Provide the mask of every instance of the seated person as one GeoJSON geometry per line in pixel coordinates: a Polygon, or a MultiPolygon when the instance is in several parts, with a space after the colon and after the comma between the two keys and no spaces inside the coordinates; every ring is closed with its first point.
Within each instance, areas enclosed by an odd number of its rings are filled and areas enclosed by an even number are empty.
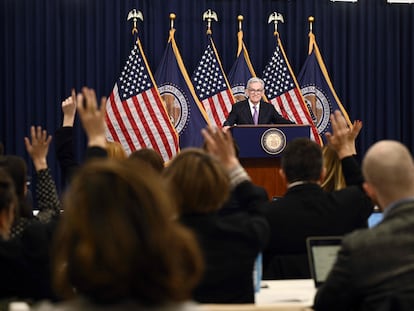
{"type": "Polygon", "coordinates": [[[15,189],[15,183],[8,173],[4,168],[0,168],[0,273],[1,277],[0,288],[0,299],[15,300],[23,300],[34,301],[46,299],[55,300],[56,296],[51,287],[50,265],[49,254],[51,241],[55,225],[53,221],[45,223],[33,220],[25,222],[24,230],[18,235],[10,239],[12,227],[15,222],[15,217],[19,214],[15,211],[19,208],[19,201],[15,189]]]}
{"type": "Polygon", "coordinates": [[[177,155],[164,170],[163,175],[171,187],[178,204],[179,220],[194,231],[201,247],[206,265],[206,270],[200,283],[194,291],[194,299],[199,302],[206,303],[254,303],[253,269],[256,258],[266,244],[268,239],[269,229],[265,219],[257,213],[257,199],[262,203],[263,198],[257,196],[247,174],[238,162],[229,131],[225,134],[220,130],[216,131],[210,130],[204,132],[208,153],[201,149],[187,148],[177,155]],[[217,212],[227,200],[232,189],[234,198],[239,201],[239,207],[241,211],[222,215],[217,212]]]}
{"type": "Polygon", "coordinates": [[[362,168],[365,179],[364,188],[370,197],[379,204],[380,209],[384,212],[384,219],[373,228],[358,230],[344,237],[335,263],[324,284],[319,288],[315,297],[313,309],[318,311],[329,310],[412,310],[414,303],[414,266],[413,262],[414,254],[414,163],[409,149],[399,142],[388,140],[384,140],[376,143],[368,149],[362,163],[362,168]]]}
{"type": "Polygon", "coordinates": [[[51,140],[51,136],[44,130],[40,127],[31,126],[31,139],[25,138],[26,149],[32,160],[36,173],[36,200],[39,211],[35,217],[31,208],[27,203],[27,185],[26,181],[27,175],[27,167],[24,159],[18,156],[8,155],[0,156],[0,167],[2,167],[9,173],[12,178],[18,200],[18,206],[11,232],[12,237],[20,236],[28,225],[39,222],[43,223],[47,223],[58,217],[61,210],[55,183],[52,177],[46,160],[51,140]]]}
{"type": "Polygon", "coordinates": [[[285,180],[288,188],[284,196],[276,200],[261,206],[261,210],[271,226],[271,237],[268,246],[263,253],[263,279],[310,278],[309,264],[307,256],[306,239],[311,236],[343,235],[359,228],[367,227],[367,220],[373,210],[374,204],[362,189],[363,179],[360,168],[354,157],[355,136],[352,130],[348,127],[345,119],[340,112],[336,111],[331,117],[333,133],[326,134],[329,143],[336,151],[341,162],[345,179],[348,186],[341,190],[329,192],[324,191],[320,185],[325,175],[322,158],[322,151],[320,146],[307,138],[299,138],[289,142],[282,155],[280,173],[285,180]]]}
{"type": "Polygon", "coordinates": [[[262,99],[264,95],[264,80],[254,77],[247,81],[245,92],[248,99],[233,104],[232,109],[223,125],[224,126],[229,126],[247,124],[295,124],[292,122],[284,118],[278,113],[273,105],[266,102],[262,99]]]}
{"type": "MultiPolygon", "coordinates": [[[[57,291],[66,301],[55,305],[44,303],[37,306],[37,310],[198,310],[197,306],[190,302],[192,289],[199,281],[202,270],[202,259],[198,245],[192,233],[174,219],[176,208],[170,194],[162,185],[161,177],[144,162],[109,159],[97,159],[88,162],[78,169],[64,198],[65,212],[58,227],[53,249],[54,282],[57,291]]],[[[88,146],[105,150],[105,99],[101,103],[101,108],[97,108],[96,96],[94,91],[84,87],[83,94],[87,102],[86,110],[78,103],[78,111],[88,137],[88,146]]]]}

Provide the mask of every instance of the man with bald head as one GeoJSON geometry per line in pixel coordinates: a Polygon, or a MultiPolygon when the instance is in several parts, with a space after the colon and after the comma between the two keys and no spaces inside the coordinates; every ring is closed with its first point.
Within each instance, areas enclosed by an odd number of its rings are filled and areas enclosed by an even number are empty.
{"type": "Polygon", "coordinates": [[[384,214],[383,221],[371,229],[359,230],[346,236],[343,240],[336,263],[332,269],[325,284],[319,289],[315,298],[314,310],[412,310],[414,303],[414,168],[413,159],[408,149],[402,144],[396,141],[384,140],[373,145],[367,152],[364,158],[362,167],[365,181],[363,186],[366,192],[379,206],[384,214]]]}

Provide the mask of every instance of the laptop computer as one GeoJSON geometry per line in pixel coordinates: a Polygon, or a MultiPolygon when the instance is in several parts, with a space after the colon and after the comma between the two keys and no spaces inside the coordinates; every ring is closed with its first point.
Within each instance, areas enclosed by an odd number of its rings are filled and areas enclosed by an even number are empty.
{"type": "Polygon", "coordinates": [[[310,267],[310,271],[316,287],[320,287],[325,281],[332,267],[336,260],[338,251],[340,249],[342,237],[340,236],[321,236],[317,237],[308,237],[306,242],[307,244],[308,259],[310,267]]]}

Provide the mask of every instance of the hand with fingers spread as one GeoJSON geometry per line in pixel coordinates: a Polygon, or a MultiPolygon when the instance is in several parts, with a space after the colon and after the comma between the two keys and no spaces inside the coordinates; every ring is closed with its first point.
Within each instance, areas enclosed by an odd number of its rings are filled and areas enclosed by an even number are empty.
{"type": "Polygon", "coordinates": [[[31,126],[30,133],[31,131],[31,140],[27,137],[24,138],[26,149],[30,156],[32,160],[35,167],[36,171],[39,171],[48,167],[46,158],[48,153],[49,147],[52,140],[52,136],[47,134],[47,130],[43,130],[41,126],[31,126]]]}
{"type": "Polygon", "coordinates": [[[71,96],[65,99],[62,103],[61,108],[62,106],[63,118],[63,122],[62,126],[64,126],[73,127],[76,111],[76,94],[74,89],[72,89],[72,91],[71,96]]]}
{"type": "Polygon", "coordinates": [[[240,165],[239,161],[236,156],[233,139],[230,131],[223,131],[214,127],[210,126],[202,130],[202,134],[205,140],[207,149],[208,152],[218,158],[227,170],[231,170],[236,167],[240,165]]]}
{"type": "Polygon", "coordinates": [[[332,128],[333,133],[326,133],[325,135],[327,139],[329,144],[337,153],[340,159],[356,154],[356,150],[355,143],[357,137],[362,127],[362,121],[355,121],[352,128],[349,127],[344,117],[340,111],[336,110],[330,117],[332,128]]]}
{"type": "Polygon", "coordinates": [[[77,103],[77,109],[83,127],[85,131],[88,138],[88,146],[97,146],[105,148],[106,144],[105,127],[106,103],[106,97],[101,97],[101,104],[98,108],[96,95],[94,90],[86,87],[82,87],[82,93],[78,94],[76,99],[77,103]]]}

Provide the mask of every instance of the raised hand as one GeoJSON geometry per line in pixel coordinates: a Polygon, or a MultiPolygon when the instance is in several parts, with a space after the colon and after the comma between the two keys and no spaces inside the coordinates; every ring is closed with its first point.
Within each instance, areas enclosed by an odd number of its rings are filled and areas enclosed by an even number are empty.
{"type": "Polygon", "coordinates": [[[36,170],[37,171],[44,169],[48,167],[46,158],[48,153],[49,147],[52,140],[52,136],[47,134],[47,130],[42,130],[42,126],[31,126],[30,130],[31,136],[31,140],[27,137],[24,138],[26,149],[30,156],[32,160],[36,170]]]}
{"type": "Polygon", "coordinates": [[[62,103],[61,108],[62,106],[63,118],[63,122],[62,126],[66,126],[73,127],[76,111],[76,94],[74,89],[72,89],[72,91],[71,96],[65,99],[62,103]]]}
{"type": "Polygon", "coordinates": [[[205,140],[207,149],[208,152],[219,159],[222,164],[226,167],[226,169],[230,170],[236,167],[240,164],[236,156],[233,138],[232,138],[230,130],[223,130],[215,128],[210,126],[202,130],[202,134],[205,140]]]}
{"type": "Polygon", "coordinates": [[[327,139],[330,146],[335,149],[340,159],[344,158],[344,157],[356,154],[355,141],[362,127],[362,121],[355,121],[352,128],[349,127],[344,117],[340,111],[336,110],[330,117],[332,128],[332,133],[326,133],[325,135],[327,139]]]}
{"type": "Polygon", "coordinates": [[[82,93],[78,94],[76,99],[77,103],[77,108],[80,118],[82,124],[88,138],[88,146],[97,146],[105,148],[106,144],[105,129],[106,101],[106,97],[101,97],[101,103],[100,108],[98,108],[96,95],[94,90],[86,87],[82,87],[82,93]]]}

